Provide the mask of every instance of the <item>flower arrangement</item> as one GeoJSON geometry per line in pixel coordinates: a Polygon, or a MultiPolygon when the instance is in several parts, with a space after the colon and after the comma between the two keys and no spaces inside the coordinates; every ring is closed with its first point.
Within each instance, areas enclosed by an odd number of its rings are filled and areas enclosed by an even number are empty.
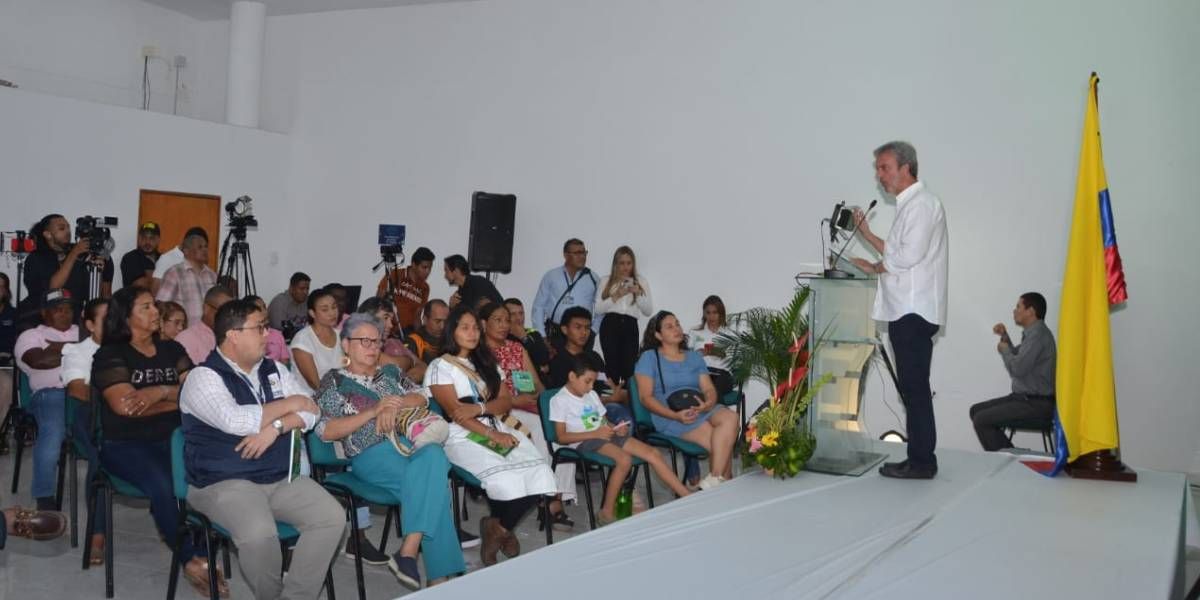
{"type": "Polygon", "coordinates": [[[780,479],[791,478],[800,472],[813,453],[816,441],[806,425],[804,417],[814,395],[826,383],[833,378],[827,373],[812,385],[808,385],[807,376],[810,356],[805,347],[808,338],[797,338],[788,350],[792,358],[789,377],[777,385],[768,405],[750,419],[746,433],[747,444],[743,453],[743,464],[758,464],[769,474],[780,479]]]}

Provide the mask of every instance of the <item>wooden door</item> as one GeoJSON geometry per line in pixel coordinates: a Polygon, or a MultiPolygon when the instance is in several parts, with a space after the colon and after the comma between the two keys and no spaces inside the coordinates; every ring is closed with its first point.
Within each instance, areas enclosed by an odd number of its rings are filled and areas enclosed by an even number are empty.
{"type": "Polygon", "coordinates": [[[189,228],[200,225],[207,233],[209,241],[209,267],[216,271],[221,232],[220,226],[221,200],[220,196],[149,190],[141,190],[140,195],[138,226],[147,221],[152,221],[160,225],[161,235],[159,253],[165,252],[178,245],[189,228]]]}

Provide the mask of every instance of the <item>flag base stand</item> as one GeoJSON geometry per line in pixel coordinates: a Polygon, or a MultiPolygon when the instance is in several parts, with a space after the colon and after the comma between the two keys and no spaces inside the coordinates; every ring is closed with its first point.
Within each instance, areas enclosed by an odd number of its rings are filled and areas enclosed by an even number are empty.
{"type": "Polygon", "coordinates": [[[1074,478],[1124,482],[1137,482],[1137,473],[1123,464],[1111,450],[1106,449],[1088,453],[1069,463],[1066,469],[1068,474],[1074,478]]]}

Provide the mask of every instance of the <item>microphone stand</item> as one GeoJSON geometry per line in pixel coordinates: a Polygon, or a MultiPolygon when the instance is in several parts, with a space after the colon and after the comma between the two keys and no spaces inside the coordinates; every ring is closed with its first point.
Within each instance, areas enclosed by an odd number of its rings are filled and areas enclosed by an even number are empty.
{"type": "MultiPolygon", "coordinates": [[[[824,270],[824,277],[828,279],[851,279],[856,277],[853,273],[837,268],[837,263],[850,243],[853,239],[859,228],[860,221],[856,221],[853,228],[849,232],[849,236],[839,251],[830,257],[830,267],[824,270]]],[[[867,210],[863,215],[862,219],[864,222],[876,205],[876,201],[872,201],[867,210]]]]}

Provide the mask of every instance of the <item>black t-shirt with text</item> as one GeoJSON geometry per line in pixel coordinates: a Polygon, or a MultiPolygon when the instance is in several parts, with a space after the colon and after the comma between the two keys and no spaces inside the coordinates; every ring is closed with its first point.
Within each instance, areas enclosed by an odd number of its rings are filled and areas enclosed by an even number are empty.
{"type": "MultiPolygon", "coordinates": [[[[146,356],[129,344],[103,345],[94,356],[92,376],[93,385],[101,392],[114,385],[125,383],[132,385],[135,390],[161,385],[179,385],[182,375],[194,366],[182,345],[174,341],[155,341],[155,356],[146,356]]],[[[103,440],[159,441],[169,439],[174,429],[181,425],[180,413],[176,410],[146,417],[128,417],[116,414],[106,402],[101,402],[102,412],[103,440]]]]}

